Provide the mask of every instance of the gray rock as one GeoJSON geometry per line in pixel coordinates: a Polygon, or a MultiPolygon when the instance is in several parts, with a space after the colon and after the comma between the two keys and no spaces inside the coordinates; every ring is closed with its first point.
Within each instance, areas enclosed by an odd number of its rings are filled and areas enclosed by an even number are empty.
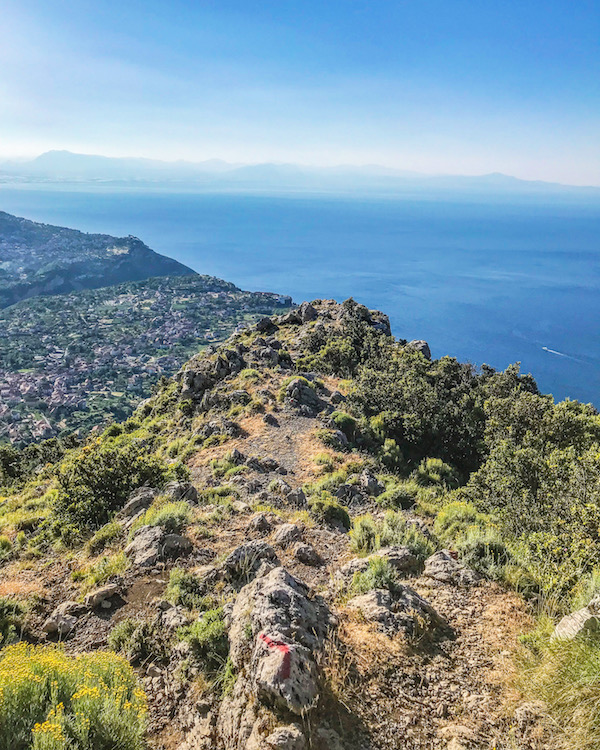
{"type": "Polygon", "coordinates": [[[241,590],[233,609],[229,634],[231,659],[237,669],[244,667],[253,691],[259,698],[268,703],[274,702],[297,714],[302,714],[314,705],[319,693],[319,684],[314,652],[321,644],[331,622],[328,610],[321,600],[310,601],[306,587],[282,568],[275,568],[257,578],[241,590]],[[248,631],[252,636],[249,640],[248,631]]]}
{"type": "Polygon", "coordinates": [[[132,558],[133,564],[140,567],[152,567],[160,561],[179,557],[191,553],[192,546],[189,540],[177,534],[167,534],[161,526],[144,526],[137,530],[133,539],[125,549],[125,554],[132,558]]]}
{"type": "Polygon", "coordinates": [[[269,485],[270,491],[279,494],[284,497],[287,497],[292,490],[291,486],[283,479],[280,476],[272,481],[269,485]]]}
{"type": "Polygon", "coordinates": [[[393,590],[381,589],[376,589],[350,600],[347,606],[351,609],[359,610],[366,620],[377,623],[379,629],[388,634],[392,635],[402,632],[407,635],[413,635],[419,627],[428,626],[440,622],[440,618],[429,603],[409,587],[397,585],[393,590]]]}
{"type": "Polygon", "coordinates": [[[462,586],[475,584],[480,580],[480,576],[474,571],[459,561],[454,553],[449,550],[445,549],[434,554],[426,560],[423,573],[423,577],[428,578],[443,583],[462,586]]]}
{"type": "Polygon", "coordinates": [[[181,606],[173,606],[161,613],[160,618],[160,623],[169,630],[174,630],[185,625],[189,622],[189,616],[186,612],[185,608],[181,606]]]}
{"type": "Polygon", "coordinates": [[[261,333],[271,333],[277,330],[277,325],[268,317],[264,317],[257,322],[254,329],[261,333]]]}
{"type": "Polygon", "coordinates": [[[572,640],[579,636],[583,636],[593,634],[600,632],[600,598],[595,598],[587,606],[563,617],[559,622],[552,635],[552,639],[572,640]]]}
{"type": "Polygon", "coordinates": [[[150,567],[156,564],[160,560],[162,544],[165,536],[164,530],[159,526],[142,526],[136,532],[133,539],[126,547],[124,551],[127,556],[131,557],[134,565],[141,567],[150,567]]]}
{"type": "Polygon", "coordinates": [[[94,608],[103,604],[107,600],[111,598],[117,594],[119,590],[119,586],[114,583],[109,583],[90,592],[85,596],[84,602],[86,607],[94,608]]]}
{"type": "Polygon", "coordinates": [[[302,323],[309,322],[315,320],[318,316],[317,310],[308,302],[303,302],[300,307],[299,313],[302,323]]]}
{"type": "Polygon", "coordinates": [[[306,407],[310,414],[314,414],[320,411],[324,405],[317,395],[314,389],[312,388],[299,378],[295,378],[286,386],[285,395],[286,401],[292,406],[297,408],[306,407]]]}
{"type": "Polygon", "coordinates": [[[293,550],[294,557],[300,562],[309,566],[317,566],[322,564],[323,560],[315,549],[311,545],[303,543],[297,543],[293,550]]]}
{"type": "Polygon", "coordinates": [[[257,513],[250,521],[247,527],[247,530],[250,535],[267,535],[272,529],[272,525],[265,513],[257,513]]]}
{"type": "Polygon", "coordinates": [[[343,402],[346,401],[346,397],[340,392],[336,390],[331,393],[330,400],[333,405],[338,404],[343,402]]]}
{"type": "Polygon", "coordinates": [[[419,572],[421,566],[418,559],[411,553],[408,547],[404,546],[393,546],[378,550],[375,556],[383,557],[389,562],[390,566],[400,573],[413,574],[419,572]]]}
{"type": "Polygon", "coordinates": [[[190,482],[174,482],[167,483],[161,494],[165,495],[171,500],[175,502],[180,501],[185,501],[192,505],[196,505],[198,502],[198,493],[195,487],[190,482]]]}
{"type": "Polygon", "coordinates": [[[275,427],[279,427],[279,422],[275,416],[270,412],[263,416],[263,422],[268,425],[275,427]]]}
{"type": "Polygon", "coordinates": [[[286,547],[300,539],[303,533],[303,527],[298,524],[286,523],[280,526],[276,531],[274,538],[275,544],[281,547],[286,547]]]}
{"type": "Polygon", "coordinates": [[[304,491],[300,488],[297,489],[293,490],[287,495],[286,499],[288,503],[292,506],[296,508],[302,509],[307,507],[307,499],[304,491]]]}
{"type": "Polygon", "coordinates": [[[369,496],[379,496],[384,491],[385,487],[373,474],[367,471],[365,471],[360,475],[359,482],[361,487],[369,496]]]}
{"type": "Polygon", "coordinates": [[[80,603],[70,601],[66,601],[57,606],[43,624],[42,629],[49,634],[57,634],[60,636],[66,636],[71,632],[77,623],[79,616],[83,613],[84,609],[80,603]]]}
{"type": "Polygon", "coordinates": [[[157,489],[149,487],[141,487],[131,493],[127,502],[123,508],[116,514],[116,519],[127,529],[139,515],[149,508],[158,493],[157,489]]]}
{"type": "Polygon", "coordinates": [[[360,502],[364,500],[363,494],[361,488],[357,485],[345,483],[339,486],[335,493],[335,496],[342,504],[349,505],[356,502],[360,502]]]}
{"type": "Polygon", "coordinates": [[[430,348],[427,342],[423,340],[413,340],[407,344],[407,346],[421,353],[426,359],[431,360],[431,353],[430,348]]]}
{"type": "Polygon", "coordinates": [[[265,739],[265,750],[307,750],[308,746],[305,736],[297,725],[290,725],[278,728],[265,739]]]}
{"type": "Polygon", "coordinates": [[[259,541],[250,541],[240,546],[230,553],[223,563],[223,568],[229,578],[234,579],[240,579],[251,578],[257,571],[263,561],[278,562],[276,554],[273,548],[265,542],[259,541]]]}

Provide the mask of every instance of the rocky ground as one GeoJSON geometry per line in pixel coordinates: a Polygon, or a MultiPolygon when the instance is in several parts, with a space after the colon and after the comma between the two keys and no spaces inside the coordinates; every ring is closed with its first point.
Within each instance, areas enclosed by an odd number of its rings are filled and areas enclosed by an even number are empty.
{"type": "MultiPolygon", "coordinates": [[[[310,373],[300,380],[288,365],[308,328],[337,325],[341,307],[324,301],[262,323],[216,357],[192,360],[180,374],[180,398],[197,405],[193,428],[199,435],[220,437],[190,457],[191,484],[175,484],[162,491],[191,505],[193,521],[181,535],[157,527],[141,526],[123,548],[130,567],[84,596],[71,574],[81,561],[56,556],[43,562],[6,566],[0,575],[0,592],[38,592],[41,603],[29,624],[31,638],[62,640],[69,651],[106,648],[111,631],[128,617],[153,624],[161,633],[174,635],[179,627],[202,617],[202,612],[166,601],[169,572],[175,565],[194,573],[205,595],[218,597],[224,608],[232,678],[225,687],[206,678],[190,657],[188,643],[178,642],[167,652],[134,662],[150,699],[150,745],[159,750],[270,750],[505,749],[538,750],[551,747],[538,725],[536,707],[520,704],[509,679],[518,635],[530,624],[526,606],[518,596],[468,570],[450,550],[439,550],[421,562],[403,545],[375,551],[398,573],[394,589],[373,589],[355,596],[350,583],[369,565],[369,557],[353,552],[348,531],[341,523],[327,523],[308,513],[306,485],[323,477],[323,468],[314,458],[326,454],[337,467],[357,466],[357,472],[333,491],[352,519],[367,512],[381,518],[379,479],[358,453],[345,450],[346,437],[333,428],[330,415],[344,399],[344,382],[310,373]],[[225,487],[230,494],[226,507],[205,491],[225,487]],[[323,445],[321,429],[339,442],[337,448],[323,445]],[[225,476],[217,476],[215,460],[229,467],[225,476]],[[260,374],[239,379],[250,369],[260,374]]],[[[149,488],[135,493],[117,518],[126,530],[160,493],[149,488]]],[[[428,521],[406,510],[405,518],[429,535],[428,521]]],[[[386,317],[373,313],[370,325],[386,329],[386,317]]]]}

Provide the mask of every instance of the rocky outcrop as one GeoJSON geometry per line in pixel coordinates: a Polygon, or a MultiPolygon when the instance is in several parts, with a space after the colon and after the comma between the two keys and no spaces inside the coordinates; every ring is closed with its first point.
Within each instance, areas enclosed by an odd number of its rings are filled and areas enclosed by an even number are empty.
{"type": "Polygon", "coordinates": [[[66,601],[57,606],[43,624],[42,628],[44,632],[50,635],[56,634],[61,637],[68,635],[73,629],[77,623],[79,616],[86,610],[80,603],[72,601],[66,601]]]}
{"type": "Polygon", "coordinates": [[[480,580],[480,576],[474,571],[459,561],[456,554],[449,550],[445,549],[436,553],[426,560],[423,576],[439,583],[450,584],[461,586],[472,585],[476,583],[480,580]]]}
{"type": "Polygon", "coordinates": [[[310,598],[306,587],[282,568],[271,568],[265,564],[254,580],[241,590],[231,613],[229,631],[230,657],[238,675],[234,690],[223,702],[219,713],[216,730],[218,745],[225,750],[236,750],[240,748],[293,748],[298,750],[309,745],[301,727],[284,718],[290,715],[305,716],[317,703],[320,691],[319,672],[315,658],[333,622],[327,607],[321,600],[310,598]],[[264,720],[268,713],[270,721],[264,720]]]}
{"type": "Polygon", "coordinates": [[[181,384],[181,398],[200,401],[206,392],[228,376],[240,372],[245,365],[244,359],[237,350],[224,348],[213,358],[192,359],[176,377],[181,384]]]}
{"type": "Polygon", "coordinates": [[[408,343],[407,346],[409,348],[419,352],[428,360],[432,359],[430,348],[427,342],[423,340],[413,340],[408,343]]]}
{"type": "Polygon", "coordinates": [[[288,405],[298,409],[304,416],[313,416],[324,408],[324,404],[318,396],[314,388],[309,385],[303,378],[299,377],[291,380],[285,388],[285,401],[288,405]]]}
{"type": "Polygon", "coordinates": [[[125,554],[131,558],[134,565],[140,567],[151,567],[162,561],[173,559],[189,554],[192,548],[190,541],[184,537],[177,534],[168,534],[161,526],[143,526],[135,532],[133,539],[125,549],[125,554]]]}
{"type": "Polygon", "coordinates": [[[406,586],[398,585],[391,589],[376,589],[350,600],[347,606],[351,609],[358,610],[367,621],[375,622],[380,630],[389,635],[394,635],[401,632],[409,637],[422,628],[427,629],[441,620],[431,605],[412,589],[406,586]]]}
{"type": "Polygon", "coordinates": [[[223,569],[227,577],[232,580],[249,580],[258,570],[264,561],[272,562],[277,562],[277,556],[273,548],[265,542],[253,540],[238,547],[229,554],[223,563],[223,569]]]}

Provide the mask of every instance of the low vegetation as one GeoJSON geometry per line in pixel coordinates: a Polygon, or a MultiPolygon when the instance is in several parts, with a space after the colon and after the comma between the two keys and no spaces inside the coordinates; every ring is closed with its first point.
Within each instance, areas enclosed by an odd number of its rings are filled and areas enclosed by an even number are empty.
{"type": "Polygon", "coordinates": [[[19,643],[0,650],[0,750],[61,750],[68,748],[75,750],[115,750],[143,750],[146,724],[146,702],[144,694],[138,686],[132,669],[125,660],[113,654],[102,652],[77,656],[69,656],[59,649],[51,646],[37,647],[19,643]]]}

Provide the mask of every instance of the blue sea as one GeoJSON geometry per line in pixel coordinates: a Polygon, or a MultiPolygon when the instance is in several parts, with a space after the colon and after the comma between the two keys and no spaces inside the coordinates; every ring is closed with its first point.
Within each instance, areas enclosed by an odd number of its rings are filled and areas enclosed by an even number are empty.
{"type": "Polygon", "coordinates": [[[529,199],[520,203],[483,201],[319,196],[173,193],[154,190],[0,188],[0,210],[44,222],[115,235],[136,235],[157,251],[177,259],[198,271],[229,280],[246,289],[275,291],[292,295],[296,301],[318,298],[354,299],[389,314],[395,335],[408,339],[427,339],[435,357],[447,354],[475,364],[487,363],[499,368],[519,360],[523,371],[533,373],[542,389],[560,399],[567,396],[600,404],[600,204],[553,201],[545,204],[529,199]]]}

